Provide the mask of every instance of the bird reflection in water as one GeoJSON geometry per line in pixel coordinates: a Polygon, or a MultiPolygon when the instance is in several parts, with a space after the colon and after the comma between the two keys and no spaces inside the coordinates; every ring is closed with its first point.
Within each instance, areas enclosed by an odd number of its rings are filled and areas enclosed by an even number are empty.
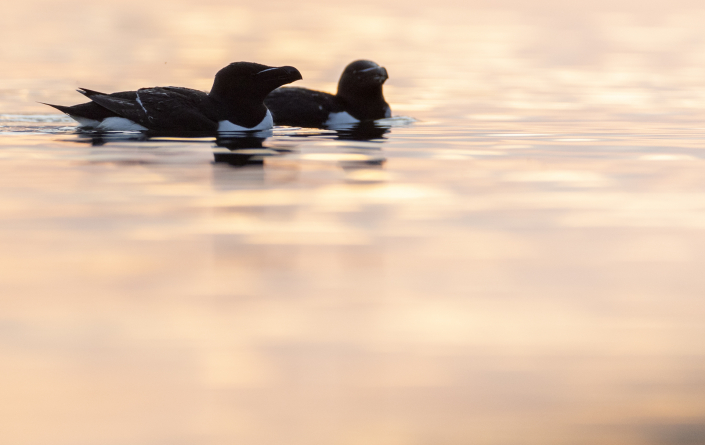
{"type": "Polygon", "coordinates": [[[89,131],[79,130],[75,133],[79,139],[72,141],[78,143],[86,143],[96,147],[105,145],[109,143],[130,142],[140,142],[147,141],[151,138],[148,134],[141,132],[109,132],[89,131]]]}
{"type": "Polygon", "coordinates": [[[386,138],[384,135],[390,132],[391,128],[388,126],[383,126],[373,121],[365,121],[354,124],[334,129],[337,134],[337,139],[346,140],[377,142],[382,142],[386,138]]]}
{"type": "MultiPolygon", "coordinates": [[[[219,134],[215,141],[217,147],[214,151],[215,163],[226,163],[233,166],[242,166],[263,165],[265,157],[287,154],[292,152],[297,144],[283,148],[274,148],[263,145],[268,137],[255,134],[219,134]]],[[[330,130],[310,131],[303,132],[298,129],[292,129],[291,133],[281,134],[289,140],[296,138],[307,138],[318,137],[329,138],[344,141],[353,141],[381,143],[386,139],[384,135],[390,131],[389,127],[377,125],[373,122],[367,121],[330,130]]],[[[358,161],[340,161],[341,167],[346,170],[353,168],[360,168],[363,163],[366,169],[373,165],[381,168],[385,159],[378,157],[371,158],[358,161]]],[[[354,149],[368,152],[372,147],[365,147],[355,146],[354,149]]]]}
{"type": "MultiPolygon", "coordinates": [[[[265,158],[293,153],[299,144],[295,141],[307,138],[323,138],[343,141],[360,142],[364,144],[342,145],[338,147],[343,150],[352,149],[356,152],[369,154],[370,150],[375,151],[380,147],[367,145],[370,143],[379,144],[386,140],[385,136],[392,128],[370,121],[342,126],[334,129],[320,130],[278,127],[275,135],[273,131],[245,132],[221,132],[216,135],[213,150],[214,163],[226,164],[234,167],[263,166],[265,158]]],[[[91,144],[94,148],[108,144],[121,144],[133,142],[146,142],[213,143],[213,133],[203,134],[191,132],[186,133],[128,132],[111,132],[77,131],[78,138],[72,142],[91,144]]],[[[339,164],[345,170],[360,168],[381,168],[385,159],[379,156],[360,156],[359,160],[340,160],[339,164]]]]}
{"type": "Polygon", "coordinates": [[[250,166],[260,166],[264,164],[264,158],[270,156],[275,156],[292,151],[288,149],[276,149],[264,147],[264,143],[269,135],[261,135],[257,133],[246,133],[220,133],[216,138],[216,146],[214,149],[214,163],[225,163],[235,167],[250,166]]]}

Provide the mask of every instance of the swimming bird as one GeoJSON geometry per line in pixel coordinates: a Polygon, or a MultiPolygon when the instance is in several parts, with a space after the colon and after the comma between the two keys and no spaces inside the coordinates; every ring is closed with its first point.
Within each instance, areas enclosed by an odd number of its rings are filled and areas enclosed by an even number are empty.
{"type": "Polygon", "coordinates": [[[235,62],[223,68],[216,74],[212,89],[209,93],[182,87],[164,87],[142,88],[138,90],[106,94],[84,88],[76,90],[89,98],[91,102],[70,106],[46,104],[67,114],[79,123],[81,127],[109,131],[149,130],[160,131],[194,131],[203,132],[264,130],[273,128],[272,115],[263,103],[264,98],[277,87],[302,79],[300,72],[292,66],[274,67],[248,62],[235,62]]]}
{"type": "Polygon", "coordinates": [[[324,92],[301,88],[278,88],[268,95],[264,102],[272,113],[275,124],[292,126],[325,128],[340,125],[391,117],[391,108],[384,99],[382,87],[388,76],[386,69],[369,60],[358,60],[347,65],[340,78],[336,95],[324,92]]]}

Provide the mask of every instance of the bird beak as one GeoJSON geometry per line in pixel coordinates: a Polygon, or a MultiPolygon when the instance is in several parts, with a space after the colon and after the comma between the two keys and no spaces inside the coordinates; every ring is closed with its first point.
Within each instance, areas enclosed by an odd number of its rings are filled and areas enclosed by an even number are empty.
{"type": "Polygon", "coordinates": [[[274,83],[278,86],[284,85],[302,79],[302,75],[296,68],[289,66],[284,66],[282,67],[277,67],[266,69],[255,74],[256,77],[262,80],[274,83]]]}
{"type": "Polygon", "coordinates": [[[367,79],[371,81],[379,84],[383,84],[388,78],[388,74],[385,68],[380,66],[377,66],[364,69],[357,72],[360,78],[367,79]]]}
{"type": "Polygon", "coordinates": [[[379,67],[379,68],[375,74],[375,78],[382,84],[388,79],[388,74],[386,68],[382,67],[379,67]]]}

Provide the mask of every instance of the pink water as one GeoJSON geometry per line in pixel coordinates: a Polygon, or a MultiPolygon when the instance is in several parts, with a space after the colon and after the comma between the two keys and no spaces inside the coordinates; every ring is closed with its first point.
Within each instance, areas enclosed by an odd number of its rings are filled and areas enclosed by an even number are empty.
{"type": "Polygon", "coordinates": [[[554,444],[692,445],[705,443],[705,173],[705,39],[701,36],[705,10],[694,0],[649,5],[638,1],[360,2],[104,2],[9,0],[0,16],[0,414],[1,442],[24,445],[201,444],[295,445],[554,444]],[[391,73],[384,92],[396,116],[388,132],[370,141],[346,139],[335,133],[278,128],[246,167],[213,162],[228,151],[211,139],[95,140],[75,134],[72,121],[36,102],[79,103],[78,86],[109,92],[162,84],[208,89],[215,71],[236,59],[297,67],[305,77],[297,85],[333,91],[342,67],[358,57],[375,60],[391,73]]]}

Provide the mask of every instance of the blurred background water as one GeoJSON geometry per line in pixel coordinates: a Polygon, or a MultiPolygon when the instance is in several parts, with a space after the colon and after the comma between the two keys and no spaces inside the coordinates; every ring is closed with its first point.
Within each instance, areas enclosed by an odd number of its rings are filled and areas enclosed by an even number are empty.
{"type": "Polygon", "coordinates": [[[705,444],[705,277],[701,271],[705,253],[705,40],[702,2],[586,1],[356,1],[111,1],[5,0],[0,17],[0,395],[1,441],[19,445],[158,444],[422,445],[427,444],[705,444]],[[373,136],[283,128],[245,153],[213,139],[95,137],[75,134],[74,122],[37,102],[81,103],[78,86],[109,92],[164,84],[209,90],[215,71],[238,59],[299,68],[305,78],[295,85],[333,91],[344,65],[359,58],[375,60],[391,73],[384,91],[396,117],[373,136]]]}

